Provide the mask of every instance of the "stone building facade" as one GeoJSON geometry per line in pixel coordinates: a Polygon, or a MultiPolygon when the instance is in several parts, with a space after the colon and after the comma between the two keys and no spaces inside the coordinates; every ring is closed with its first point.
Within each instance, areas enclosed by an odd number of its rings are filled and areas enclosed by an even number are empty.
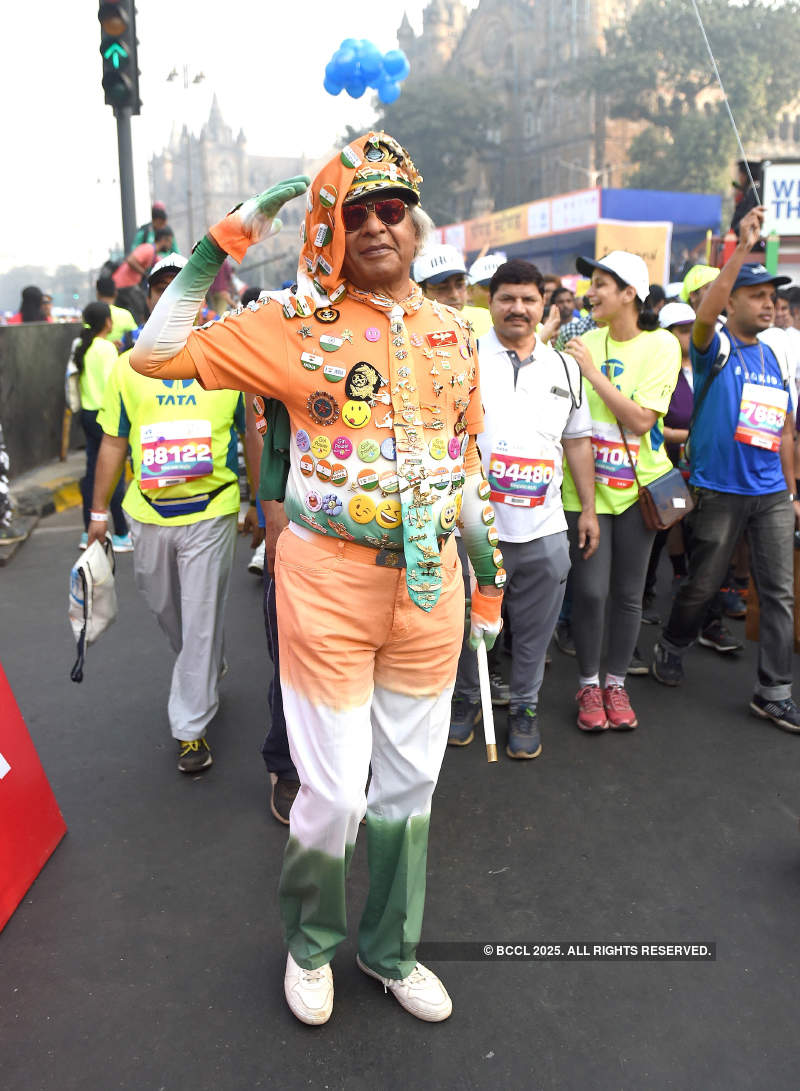
{"type": "MultiPolygon", "coordinates": [[[[245,196],[259,192],[280,180],[298,175],[315,173],[319,162],[302,158],[257,156],[249,153],[244,132],[235,133],[224,120],[215,95],[208,119],[197,136],[184,126],[182,130],[174,129],[167,147],[150,161],[150,197],[164,202],[181,252],[188,254],[192,246],[210,224],[215,223],[245,196]]],[[[304,204],[296,201],[288,204],[280,215],[285,229],[270,247],[269,262],[262,258],[263,275],[250,281],[272,287],[281,280],[293,274],[297,259],[299,226],[304,214],[304,204]]],[[[245,266],[260,259],[245,259],[245,266]]]]}
{"type": "Polygon", "coordinates": [[[602,41],[603,30],[613,21],[624,19],[637,0],[484,0],[470,13],[460,0],[431,0],[423,14],[423,33],[417,37],[405,16],[398,31],[398,42],[412,64],[409,80],[424,80],[430,73],[448,71],[463,78],[466,72],[477,91],[502,103],[502,120],[492,136],[494,151],[472,169],[459,196],[462,214],[469,216],[568,191],[599,185],[616,186],[624,184],[627,146],[638,128],[631,122],[608,119],[605,102],[588,88],[585,92],[564,89],[565,79],[580,76],[581,60],[602,41]]]}

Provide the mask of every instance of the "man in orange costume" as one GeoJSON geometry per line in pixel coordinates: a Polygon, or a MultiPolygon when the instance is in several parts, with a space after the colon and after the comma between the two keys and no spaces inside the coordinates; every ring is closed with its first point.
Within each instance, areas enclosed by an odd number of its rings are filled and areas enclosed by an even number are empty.
{"type": "Polygon", "coordinates": [[[332,1011],[333,983],[330,962],[346,931],[345,876],[365,810],[371,888],[359,929],[359,965],[419,1018],[435,1022],[449,1017],[452,1002],[437,976],[415,960],[423,912],[430,803],[447,741],[450,702],[463,630],[464,592],[452,531],[458,519],[477,576],[471,611],[472,639],[492,644],[499,630],[504,573],[475,438],[483,426],[476,347],[468,322],[452,309],[426,299],[409,278],[410,263],[423,246],[431,223],[419,206],[420,178],[407,152],[386,133],[370,133],[345,147],[319,174],[308,191],[297,288],[269,296],[204,329],[191,331],[191,318],[226,254],[241,261],[249,245],[270,233],[281,204],[307,190],[307,178],[294,179],[250,200],[213,227],[160,301],[134,348],[132,367],[156,378],[198,378],[205,387],[252,390],[285,403],[291,422],[292,450],[285,506],[290,523],[277,542],[276,577],[282,688],[292,757],[300,777],[280,884],[281,910],[288,949],[285,992],[291,1010],[303,1023],[324,1024],[332,1011]],[[363,792],[371,765],[369,796],[363,792]]]}

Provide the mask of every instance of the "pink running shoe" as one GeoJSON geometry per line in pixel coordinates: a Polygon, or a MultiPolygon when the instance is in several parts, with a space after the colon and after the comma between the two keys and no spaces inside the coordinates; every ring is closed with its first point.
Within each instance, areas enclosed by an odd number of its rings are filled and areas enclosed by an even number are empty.
{"type": "Polygon", "coordinates": [[[578,706],[577,724],[580,729],[587,732],[596,732],[603,731],[609,726],[603,699],[603,693],[597,684],[583,686],[576,695],[578,706]]]}
{"type": "Polygon", "coordinates": [[[635,713],[631,706],[625,687],[618,685],[609,685],[603,689],[602,694],[603,701],[608,719],[608,727],[617,730],[631,730],[637,727],[638,723],[635,713]]]}

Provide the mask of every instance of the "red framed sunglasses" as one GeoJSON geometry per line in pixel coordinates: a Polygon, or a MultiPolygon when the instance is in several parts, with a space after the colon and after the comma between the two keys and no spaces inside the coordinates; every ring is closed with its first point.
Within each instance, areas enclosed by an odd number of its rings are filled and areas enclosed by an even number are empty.
{"type": "Polygon", "coordinates": [[[352,232],[361,228],[366,221],[370,212],[373,212],[384,225],[391,226],[397,225],[404,219],[407,205],[401,198],[388,198],[371,202],[357,203],[342,206],[342,216],[345,232],[352,232]]]}

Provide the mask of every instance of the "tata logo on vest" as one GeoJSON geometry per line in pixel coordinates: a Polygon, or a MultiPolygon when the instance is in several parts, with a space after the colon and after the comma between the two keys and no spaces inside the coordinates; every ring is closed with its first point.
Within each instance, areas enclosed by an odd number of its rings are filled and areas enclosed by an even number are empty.
{"type": "Polygon", "coordinates": [[[620,361],[616,359],[609,359],[601,367],[601,372],[613,383],[623,375],[625,369],[624,364],[620,361]]]}
{"type": "MultiPolygon", "coordinates": [[[[170,393],[168,394],[157,394],[156,398],[160,406],[191,406],[197,404],[195,394],[170,393]]],[[[160,381],[170,390],[175,386],[179,386],[185,389],[189,387],[194,383],[194,379],[181,379],[175,380],[169,379],[160,381]]]]}

